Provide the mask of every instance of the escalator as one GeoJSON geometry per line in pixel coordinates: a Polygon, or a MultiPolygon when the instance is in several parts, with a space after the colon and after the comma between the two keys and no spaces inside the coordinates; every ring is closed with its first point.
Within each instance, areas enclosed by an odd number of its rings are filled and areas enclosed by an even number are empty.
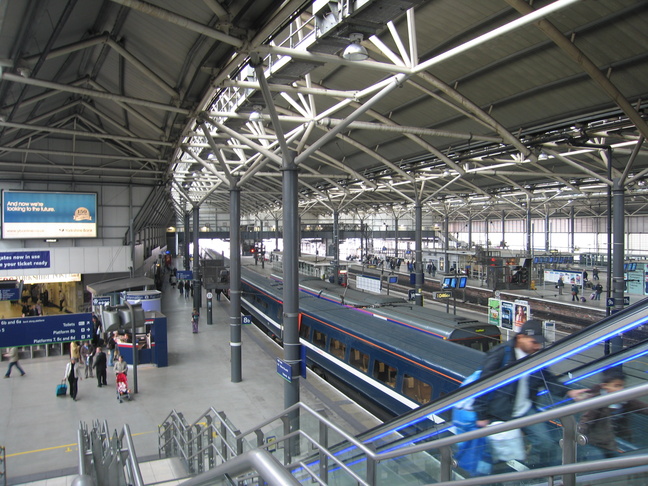
{"type": "MultiPolygon", "coordinates": [[[[398,484],[426,484],[468,476],[462,470],[452,469],[447,450],[413,456],[405,452],[407,448],[444,439],[456,434],[451,422],[452,409],[460,402],[489,394],[509,384],[542,370],[551,370],[557,384],[565,393],[552,394],[545,391],[532,398],[538,411],[551,411],[576,402],[565,395],[569,389],[589,389],[600,383],[602,372],[610,369],[623,370],[627,388],[645,384],[648,367],[648,298],[626,309],[563,339],[537,353],[506,366],[498,372],[468,385],[434,402],[383,424],[357,437],[364,447],[378,454],[389,452],[390,460],[380,461],[378,471],[371,472],[363,459],[367,455],[356,446],[343,441],[331,449],[336,459],[361,476],[366,473],[382,479],[376,484],[388,484],[398,478],[398,484]],[[395,453],[402,448],[404,455],[400,457],[395,453]]],[[[638,453],[648,449],[648,421],[639,414],[633,414],[628,420],[635,433],[631,444],[619,442],[618,456],[630,451],[638,453]]],[[[563,420],[554,420],[547,426],[560,455],[558,441],[564,439],[563,420]]],[[[523,458],[501,466],[499,472],[529,469],[523,458]]],[[[583,444],[569,452],[562,451],[562,463],[577,462],[583,444]]],[[[312,471],[318,468],[321,456],[303,460],[305,467],[312,471]]],[[[330,483],[335,484],[335,470],[347,475],[343,467],[325,471],[330,483]]]]}

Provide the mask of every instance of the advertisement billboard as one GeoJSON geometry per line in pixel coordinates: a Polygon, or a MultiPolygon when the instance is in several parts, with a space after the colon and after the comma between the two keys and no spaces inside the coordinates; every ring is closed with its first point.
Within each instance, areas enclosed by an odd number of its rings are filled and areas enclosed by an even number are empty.
{"type": "Polygon", "coordinates": [[[97,237],[97,195],[93,193],[69,193],[47,192],[13,191],[3,190],[2,195],[2,239],[93,238],[97,237]]]}

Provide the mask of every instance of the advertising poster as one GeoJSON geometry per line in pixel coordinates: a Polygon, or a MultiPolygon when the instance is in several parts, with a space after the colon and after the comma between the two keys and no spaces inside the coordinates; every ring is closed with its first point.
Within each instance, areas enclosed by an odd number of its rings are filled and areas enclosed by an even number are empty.
{"type": "Polygon", "coordinates": [[[516,333],[520,332],[521,328],[531,316],[530,315],[530,307],[528,302],[522,301],[516,301],[514,304],[514,316],[513,329],[516,333]]]}
{"type": "Polygon", "coordinates": [[[499,326],[500,324],[500,300],[496,298],[489,298],[488,303],[489,310],[488,315],[488,324],[499,326]]]}
{"type": "Polygon", "coordinates": [[[10,191],[4,190],[2,194],[2,239],[51,238],[97,238],[97,195],[93,193],[48,193],[21,191],[10,191]]]}
{"type": "Polygon", "coordinates": [[[582,273],[579,271],[557,270],[544,270],[544,279],[545,283],[550,283],[555,284],[562,276],[565,287],[569,287],[570,285],[575,284],[579,286],[583,285],[582,277],[582,273]]]}
{"type": "Polygon", "coordinates": [[[644,295],[645,287],[645,282],[644,284],[645,276],[645,264],[637,264],[635,270],[629,271],[625,273],[627,288],[627,293],[637,295],[644,295]]]}
{"type": "Polygon", "coordinates": [[[511,330],[513,329],[514,311],[514,303],[506,301],[501,301],[500,310],[500,316],[501,318],[500,327],[511,330]]]}

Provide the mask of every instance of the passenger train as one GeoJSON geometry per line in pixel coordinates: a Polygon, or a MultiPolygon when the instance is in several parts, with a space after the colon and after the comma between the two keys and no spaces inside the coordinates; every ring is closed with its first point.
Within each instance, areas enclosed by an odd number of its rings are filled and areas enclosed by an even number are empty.
{"type": "Polygon", "coordinates": [[[302,278],[300,282],[300,289],[304,293],[350,306],[364,308],[367,312],[401,326],[414,328],[438,338],[447,340],[485,352],[501,342],[501,334],[498,326],[481,323],[475,319],[454,315],[428,307],[422,307],[411,303],[400,297],[380,295],[360,291],[311,278],[302,278]]]}
{"type": "MultiPolygon", "coordinates": [[[[347,306],[303,293],[300,297],[299,331],[300,341],[306,352],[307,365],[315,372],[343,390],[351,397],[361,402],[383,419],[417,408],[456,389],[464,379],[481,365],[484,354],[477,350],[440,339],[413,327],[397,326],[362,309],[347,306]]],[[[279,281],[242,267],[242,306],[267,333],[279,340],[283,338],[283,284],[279,281]]]]}

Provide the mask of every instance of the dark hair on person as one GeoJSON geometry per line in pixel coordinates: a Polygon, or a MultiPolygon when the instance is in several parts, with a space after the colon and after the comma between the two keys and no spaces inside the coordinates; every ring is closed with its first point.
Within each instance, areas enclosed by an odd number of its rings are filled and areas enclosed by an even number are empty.
{"type": "Polygon", "coordinates": [[[612,381],[617,380],[625,381],[626,377],[621,368],[615,367],[616,368],[611,368],[603,371],[602,376],[602,383],[608,383],[612,381]]]}

